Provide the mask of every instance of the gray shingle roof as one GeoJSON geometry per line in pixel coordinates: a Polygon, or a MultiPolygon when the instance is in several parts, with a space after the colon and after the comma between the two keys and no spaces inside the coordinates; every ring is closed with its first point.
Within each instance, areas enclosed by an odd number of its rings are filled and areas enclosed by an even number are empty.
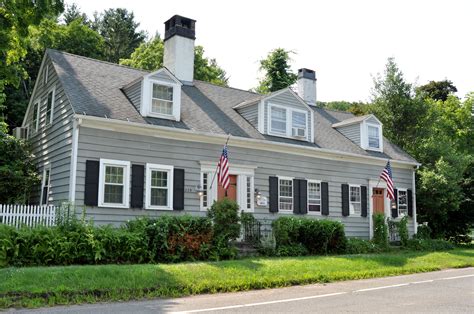
{"type": "Polygon", "coordinates": [[[49,49],[47,53],[52,60],[56,71],[73,108],[76,113],[121,120],[169,127],[216,134],[231,134],[235,136],[273,141],[329,149],[366,156],[373,156],[411,162],[416,161],[396,146],[384,139],[384,153],[365,151],[336,130],[331,125],[354,117],[351,113],[328,110],[312,107],[315,114],[315,142],[311,143],[261,134],[233,108],[240,104],[257,99],[262,96],[252,92],[227,87],[223,87],[200,81],[194,81],[194,86],[182,85],[181,121],[177,122],[164,119],[143,117],[123,93],[122,88],[145,75],[149,72],[49,49]]]}

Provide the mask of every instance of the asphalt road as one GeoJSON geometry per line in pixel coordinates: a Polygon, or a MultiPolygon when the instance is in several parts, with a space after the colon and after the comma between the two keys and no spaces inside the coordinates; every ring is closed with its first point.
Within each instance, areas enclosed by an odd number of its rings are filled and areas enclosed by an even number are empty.
{"type": "Polygon", "coordinates": [[[328,313],[351,312],[378,313],[382,312],[403,313],[474,313],[474,267],[463,269],[453,269],[435,272],[402,276],[314,285],[298,286],[286,288],[234,293],[195,296],[175,299],[160,299],[156,300],[118,303],[109,303],[63,307],[46,308],[32,311],[11,311],[18,313],[138,313],[286,313],[300,313],[317,312],[328,313]]]}

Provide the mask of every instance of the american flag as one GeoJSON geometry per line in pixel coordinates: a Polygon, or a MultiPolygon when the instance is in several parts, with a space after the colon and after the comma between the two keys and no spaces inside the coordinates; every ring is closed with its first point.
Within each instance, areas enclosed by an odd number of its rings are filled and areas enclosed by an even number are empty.
{"type": "Polygon", "coordinates": [[[387,182],[387,195],[390,200],[394,200],[395,198],[394,193],[394,189],[392,177],[392,172],[390,164],[390,161],[388,161],[380,176],[380,178],[387,182]]]}
{"type": "Polygon", "coordinates": [[[228,156],[227,145],[225,145],[222,152],[219,162],[218,167],[218,180],[222,187],[226,190],[228,189],[230,183],[229,174],[229,167],[228,156]]]}

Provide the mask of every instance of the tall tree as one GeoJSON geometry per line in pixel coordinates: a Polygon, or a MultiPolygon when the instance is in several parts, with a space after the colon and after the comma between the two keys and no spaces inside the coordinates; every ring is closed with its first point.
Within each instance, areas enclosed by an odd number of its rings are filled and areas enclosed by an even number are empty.
{"type": "MultiPolygon", "coordinates": [[[[164,47],[163,41],[157,33],[153,38],[148,41],[141,44],[131,55],[129,59],[121,59],[120,64],[150,71],[156,70],[163,67],[164,47]]],[[[228,80],[226,73],[217,63],[216,59],[209,59],[204,56],[204,48],[201,46],[196,46],[194,51],[195,55],[194,64],[194,78],[197,80],[207,81],[217,85],[227,86],[228,80]]]]}
{"type": "Polygon", "coordinates": [[[64,10],[63,0],[57,0],[30,1],[16,0],[0,0],[0,99],[0,110],[3,110],[3,104],[6,98],[4,90],[6,86],[11,85],[17,88],[20,83],[20,79],[28,76],[21,62],[27,53],[27,39],[30,26],[39,24],[44,17],[55,16],[64,10]]]}
{"type": "Polygon", "coordinates": [[[417,93],[420,93],[422,97],[428,97],[432,99],[437,100],[446,101],[449,95],[457,92],[457,88],[454,86],[452,81],[446,80],[441,81],[431,81],[427,84],[424,85],[417,88],[417,93]]]}
{"type": "Polygon", "coordinates": [[[74,3],[71,5],[67,5],[66,8],[65,12],[63,14],[62,18],[65,24],[68,25],[72,23],[73,21],[77,20],[81,20],[83,24],[88,24],[89,22],[88,18],[86,14],[80,11],[79,7],[74,3]]]}
{"type": "Polygon", "coordinates": [[[260,60],[260,70],[265,72],[264,78],[259,81],[259,86],[255,90],[260,93],[267,93],[279,90],[290,86],[296,82],[297,76],[291,69],[290,63],[291,61],[290,55],[294,53],[292,51],[288,51],[282,48],[277,48],[270,52],[265,59],[260,60]]]}
{"type": "Polygon", "coordinates": [[[147,34],[143,31],[138,31],[139,23],[135,22],[134,16],[133,12],[129,12],[123,8],[117,8],[115,9],[108,9],[104,11],[104,13],[99,15],[95,14],[94,18],[93,27],[95,29],[101,34],[105,42],[105,55],[107,60],[111,62],[118,63],[121,58],[129,58],[131,54],[140,44],[144,42],[147,34]]]}

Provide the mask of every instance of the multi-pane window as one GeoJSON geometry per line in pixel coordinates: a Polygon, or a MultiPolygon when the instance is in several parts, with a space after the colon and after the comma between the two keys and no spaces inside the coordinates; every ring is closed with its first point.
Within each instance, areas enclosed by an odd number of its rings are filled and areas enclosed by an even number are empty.
{"type": "Polygon", "coordinates": [[[361,212],[361,191],[360,186],[350,186],[349,193],[350,209],[350,213],[353,214],[360,214],[361,212]]]}
{"type": "Polygon", "coordinates": [[[321,186],[320,182],[308,181],[307,187],[308,195],[308,212],[315,213],[321,213],[321,186]]]}
{"type": "Polygon", "coordinates": [[[273,107],[272,105],[271,110],[271,132],[283,134],[287,134],[286,117],[286,110],[285,108],[273,107]]]}
{"type": "Polygon", "coordinates": [[[173,166],[151,164],[147,164],[146,181],[146,207],[152,209],[163,209],[172,210],[172,198],[173,176],[173,166]]]}
{"type": "Polygon", "coordinates": [[[246,179],[246,205],[247,209],[251,209],[252,207],[252,184],[251,179],[253,179],[249,176],[247,176],[246,179]]]}
{"type": "Polygon", "coordinates": [[[51,172],[50,168],[46,168],[43,172],[42,186],[41,195],[41,205],[45,205],[48,204],[49,195],[50,183],[50,172],[51,172]]]}
{"type": "Polygon", "coordinates": [[[306,136],[306,114],[302,112],[296,111],[292,111],[292,136],[302,137],[306,136]]]}
{"type": "Polygon", "coordinates": [[[168,171],[151,170],[151,183],[150,190],[151,194],[150,205],[153,206],[168,206],[168,192],[169,188],[168,171]]]}
{"type": "Polygon", "coordinates": [[[54,90],[51,90],[48,94],[47,98],[46,107],[45,125],[51,124],[53,119],[54,105],[54,90]]]}
{"type": "Polygon", "coordinates": [[[293,210],[293,180],[291,179],[279,179],[279,209],[283,211],[289,211],[293,210]]]}
{"type": "Polygon", "coordinates": [[[369,148],[376,148],[376,149],[380,148],[380,142],[379,131],[379,127],[375,126],[368,125],[368,140],[369,148]]]}
{"type": "Polygon", "coordinates": [[[407,215],[408,214],[408,210],[407,191],[405,190],[398,190],[398,206],[399,216],[407,215]]]}
{"type": "Polygon", "coordinates": [[[99,174],[100,178],[99,193],[99,206],[129,208],[129,186],[130,162],[126,161],[112,160],[100,159],[100,169],[99,174]]]}
{"type": "Polygon", "coordinates": [[[43,76],[44,85],[46,85],[48,83],[49,71],[49,65],[50,64],[46,65],[44,69],[43,76]]]}
{"type": "Polygon", "coordinates": [[[32,122],[30,126],[30,130],[28,130],[32,133],[36,132],[38,130],[39,112],[39,104],[40,103],[36,102],[33,107],[32,118],[32,122]]]}
{"type": "Polygon", "coordinates": [[[152,92],[152,102],[151,109],[152,113],[162,114],[167,115],[173,115],[173,87],[159,84],[153,83],[152,92]]]}
{"type": "Polygon", "coordinates": [[[124,167],[118,166],[106,165],[105,168],[104,193],[104,203],[113,204],[122,204],[124,196],[124,167]]]}
{"type": "Polygon", "coordinates": [[[207,173],[202,173],[202,188],[203,192],[202,199],[202,206],[205,208],[209,207],[208,206],[208,185],[209,174],[207,173]]]}

